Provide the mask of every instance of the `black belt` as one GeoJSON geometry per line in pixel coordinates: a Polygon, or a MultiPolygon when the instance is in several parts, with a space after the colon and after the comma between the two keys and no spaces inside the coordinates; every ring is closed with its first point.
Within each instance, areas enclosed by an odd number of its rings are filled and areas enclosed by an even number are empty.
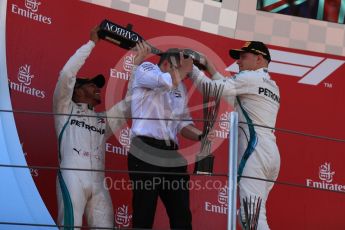
{"type": "Polygon", "coordinates": [[[137,136],[133,138],[137,138],[139,139],[145,143],[151,146],[167,150],[178,150],[178,146],[174,141],[170,140],[164,140],[156,139],[151,137],[143,136],[137,136]]]}

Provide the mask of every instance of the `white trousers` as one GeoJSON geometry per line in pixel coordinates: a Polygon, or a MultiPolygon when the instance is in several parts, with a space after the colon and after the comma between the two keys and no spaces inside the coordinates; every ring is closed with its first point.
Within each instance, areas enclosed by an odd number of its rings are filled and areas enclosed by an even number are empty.
{"type": "Polygon", "coordinates": [[[58,211],[58,225],[67,225],[82,226],[84,213],[89,227],[108,227],[110,228],[114,226],[114,216],[111,198],[109,192],[103,184],[103,179],[98,176],[97,180],[93,180],[94,176],[96,172],[74,171],[62,170],[60,175],[57,178],[57,189],[58,211]]]}
{"type": "MultiPolygon", "coordinates": [[[[269,136],[257,134],[258,136],[258,141],[254,151],[252,153],[248,159],[246,163],[243,171],[242,176],[254,177],[271,180],[275,181],[278,176],[280,168],[280,156],[278,148],[274,137],[272,138],[269,136]]],[[[262,200],[259,217],[258,224],[258,230],[268,230],[270,229],[267,222],[266,211],[266,203],[269,193],[273,187],[274,183],[253,179],[241,178],[239,184],[239,191],[241,207],[240,208],[240,213],[242,220],[244,216],[243,199],[247,198],[249,201],[249,198],[260,197],[262,200]]],[[[239,153],[244,153],[248,143],[246,139],[239,139],[239,153]]],[[[241,134],[239,138],[245,138],[241,134]]]]}

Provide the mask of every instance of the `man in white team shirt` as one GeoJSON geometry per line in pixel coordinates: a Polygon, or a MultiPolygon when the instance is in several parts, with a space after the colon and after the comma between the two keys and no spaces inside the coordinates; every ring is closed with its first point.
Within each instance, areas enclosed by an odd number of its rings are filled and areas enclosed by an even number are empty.
{"type": "MultiPolygon", "coordinates": [[[[112,135],[112,131],[116,130],[122,126],[126,121],[125,119],[115,119],[110,117],[126,117],[130,115],[130,105],[124,100],[118,103],[106,112],[98,113],[94,111],[94,107],[101,104],[101,89],[105,83],[104,76],[100,74],[93,78],[76,78],[77,73],[83,65],[98,41],[99,39],[97,34],[98,28],[96,27],[90,32],[90,40],[76,51],[74,55],[70,58],[61,71],[55,90],[53,100],[53,110],[55,114],[55,126],[58,139],[59,155],[60,168],[69,168],[99,170],[101,171],[69,170],[59,170],[57,178],[58,216],[58,224],[68,226],[81,226],[84,213],[89,227],[107,227],[112,228],[114,225],[114,216],[112,203],[110,195],[104,184],[104,175],[105,143],[108,138],[112,135]],[[111,118],[105,118],[107,116],[111,118]]],[[[64,229],[73,229],[68,227],[64,229]]]]}
{"type": "MultiPolygon", "coordinates": [[[[129,175],[133,185],[133,196],[132,200],[133,212],[133,228],[140,228],[151,229],[153,225],[158,197],[160,197],[167,211],[171,229],[192,229],[192,217],[189,205],[188,175],[179,175],[187,172],[187,161],[178,152],[178,141],[177,134],[179,133],[184,137],[196,141],[200,140],[202,132],[196,128],[191,120],[187,106],[187,96],[185,87],[182,81],[192,69],[192,59],[183,57],[180,49],[170,49],[161,56],[158,65],[148,62],[142,63],[136,70],[133,77],[131,109],[133,118],[131,147],[128,156],[128,163],[129,175]],[[134,171],[143,171],[148,172],[142,174],[134,171]]],[[[146,57],[144,47],[138,51],[146,57]]]]}
{"type": "Polygon", "coordinates": [[[264,43],[257,41],[251,41],[245,43],[241,49],[232,49],[229,53],[232,58],[236,59],[240,72],[231,78],[225,78],[215,70],[214,65],[207,59],[207,68],[212,76],[213,81],[207,78],[204,73],[194,66],[192,77],[198,88],[202,87],[203,82],[212,82],[213,85],[220,84],[224,85],[223,96],[227,99],[234,99],[235,95],[234,109],[239,113],[239,144],[238,148],[239,160],[238,178],[239,184],[241,205],[240,214],[240,219],[243,224],[244,216],[243,199],[247,198],[260,197],[262,200],[258,224],[258,230],[264,230],[269,229],[266,216],[266,203],[269,193],[274,184],[263,180],[251,179],[245,177],[253,177],[270,180],[276,180],[278,176],[280,167],[280,156],[273,129],[256,126],[254,125],[266,126],[274,128],[280,104],[280,98],[279,89],[275,82],[270,78],[267,68],[271,59],[269,51],[264,43]]]}

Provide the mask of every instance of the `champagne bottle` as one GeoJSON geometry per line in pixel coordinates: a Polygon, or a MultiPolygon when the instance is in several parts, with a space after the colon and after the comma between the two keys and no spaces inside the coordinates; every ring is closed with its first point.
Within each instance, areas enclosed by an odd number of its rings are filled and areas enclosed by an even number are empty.
{"type": "Polygon", "coordinates": [[[206,58],[201,54],[191,49],[183,49],[183,54],[192,58],[193,60],[193,64],[197,66],[198,68],[202,70],[206,70],[206,58]]]}
{"type": "MultiPolygon", "coordinates": [[[[141,41],[145,40],[137,33],[133,31],[132,30],[133,25],[129,24],[128,24],[126,28],[125,28],[110,21],[106,19],[102,21],[100,25],[100,29],[98,33],[99,38],[106,40],[125,49],[131,49],[135,47],[137,42],[141,41]]],[[[151,48],[151,53],[159,55],[163,53],[162,51],[154,47],[146,42],[151,48]]]]}
{"type": "MultiPolygon", "coordinates": [[[[100,29],[98,33],[99,38],[108,41],[125,49],[131,49],[135,47],[137,42],[141,41],[145,41],[142,36],[132,30],[133,26],[130,24],[127,25],[126,28],[112,22],[104,18],[100,25],[100,29]]],[[[185,58],[191,57],[193,59],[193,63],[201,69],[206,69],[205,65],[206,61],[204,57],[199,53],[193,50],[189,49],[181,49],[180,52],[182,52],[185,58]]],[[[154,47],[147,42],[151,49],[151,53],[161,56],[164,52],[154,47]]]]}

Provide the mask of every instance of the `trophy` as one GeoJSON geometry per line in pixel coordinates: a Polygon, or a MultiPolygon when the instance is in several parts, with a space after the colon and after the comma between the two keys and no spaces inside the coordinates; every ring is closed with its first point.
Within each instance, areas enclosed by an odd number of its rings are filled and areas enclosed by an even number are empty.
{"type": "Polygon", "coordinates": [[[258,221],[259,217],[261,204],[262,200],[260,197],[255,197],[257,196],[253,197],[255,198],[249,197],[249,202],[247,197],[243,199],[244,217],[245,219],[240,221],[242,221],[242,224],[245,230],[256,230],[258,225],[258,221]]]}
{"type": "Polygon", "coordinates": [[[197,155],[195,164],[194,173],[199,174],[209,174],[213,173],[214,156],[211,152],[211,141],[207,137],[209,133],[212,129],[216,120],[219,108],[221,96],[225,85],[212,85],[212,83],[204,83],[202,88],[203,94],[203,119],[204,117],[203,131],[201,141],[201,147],[200,151],[197,155]]]}
{"type": "MultiPolygon", "coordinates": [[[[104,19],[101,23],[99,27],[98,36],[102,39],[110,42],[123,48],[128,50],[134,48],[137,42],[142,41],[146,41],[140,35],[132,30],[133,25],[129,24],[125,28],[106,19],[104,19]]],[[[203,55],[193,50],[189,49],[181,49],[180,52],[182,52],[185,58],[191,57],[193,59],[193,63],[201,69],[205,69],[206,60],[203,55]]],[[[164,52],[154,47],[147,42],[151,49],[151,53],[161,56],[164,52]]]]}

